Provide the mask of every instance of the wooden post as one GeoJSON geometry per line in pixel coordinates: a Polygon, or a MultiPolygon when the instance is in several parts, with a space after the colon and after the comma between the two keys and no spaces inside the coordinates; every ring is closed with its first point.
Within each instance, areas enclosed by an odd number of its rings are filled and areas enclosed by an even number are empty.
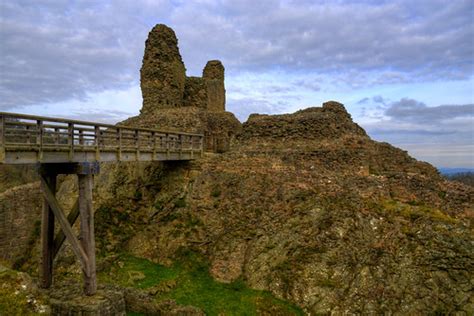
{"type": "Polygon", "coordinates": [[[84,274],[84,293],[87,295],[91,295],[95,294],[97,287],[96,278],[95,255],[94,223],[94,218],[92,200],[92,188],[93,176],[90,174],[78,174],[79,190],[79,199],[78,199],[81,222],[81,243],[88,259],[88,265],[84,274]]]}
{"type": "Polygon", "coordinates": [[[37,120],[37,127],[36,125],[37,133],[37,137],[38,155],[38,161],[41,162],[43,158],[43,132],[44,134],[43,127],[43,121],[41,120],[37,120]]]}
{"type": "Polygon", "coordinates": [[[101,133],[100,128],[99,126],[95,126],[94,130],[95,136],[96,156],[96,161],[100,161],[100,140],[101,142],[100,133],[101,133]]]}
{"type": "MultiPolygon", "coordinates": [[[[54,214],[47,200],[43,199],[42,219],[41,236],[42,249],[41,286],[44,288],[48,288],[52,285],[54,250],[53,252],[54,244],[54,214]]],[[[44,177],[51,192],[56,193],[56,174],[45,174],[44,177]]]]}
{"type": "Polygon", "coordinates": [[[138,130],[135,130],[134,139],[136,143],[136,161],[139,161],[140,153],[140,135],[138,130]]]}
{"type": "Polygon", "coordinates": [[[74,156],[74,124],[72,123],[68,123],[68,135],[69,153],[69,160],[72,161],[74,156]]]}
{"type": "Polygon", "coordinates": [[[122,145],[122,129],[118,127],[117,130],[117,144],[118,148],[117,157],[117,161],[121,161],[122,145]]]}
{"type": "Polygon", "coordinates": [[[2,115],[0,115],[0,143],[1,145],[5,145],[5,117],[2,115]]]}
{"type": "Polygon", "coordinates": [[[5,134],[6,133],[5,128],[5,116],[1,115],[0,116],[0,162],[3,162],[5,159],[5,149],[6,145],[5,134]]]}

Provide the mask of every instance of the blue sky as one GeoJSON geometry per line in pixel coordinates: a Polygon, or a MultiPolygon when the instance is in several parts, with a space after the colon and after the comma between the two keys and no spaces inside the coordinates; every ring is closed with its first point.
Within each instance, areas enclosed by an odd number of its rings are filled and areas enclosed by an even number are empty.
{"type": "Polygon", "coordinates": [[[175,30],[188,75],[200,76],[207,60],[220,59],[226,67],[227,108],[244,122],[250,113],[286,113],[332,100],[344,103],[354,119],[376,140],[389,142],[408,151],[415,157],[441,167],[474,167],[474,0],[348,1],[248,1],[214,1],[146,0],[100,1],[18,0],[0,2],[0,111],[5,111],[77,118],[107,122],[117,122],[138,113],[142,103],[139,85],[139,73],[145,40],[150,29],[157,23],[167,24],[175,30]]]}

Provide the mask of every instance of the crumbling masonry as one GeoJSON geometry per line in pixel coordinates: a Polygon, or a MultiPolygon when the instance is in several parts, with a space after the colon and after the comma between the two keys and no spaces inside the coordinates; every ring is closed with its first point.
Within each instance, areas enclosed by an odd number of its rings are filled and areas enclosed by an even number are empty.
{"type": "Polygon", "coordinates": [[[216,60],[208,61],[203,71],[202,77],[186,77],[186,69],[179,51],[177,38],[173,30],[165,25],[159,23],[150,32],[145,44],[145,49],[141,71],[141,87],[143,98],[143,105],[140,115],[129,119],[122,123],[134,126],[139,126],[201,133],[205,134],[205,150],[219,152],[227,151],[230,147],[235,135],[239,134],[242,128],[240,123],[233,114],[225,111],[225,102],[224,67],[220,61],[216,60]]]}
{"type": "Polygon", "coordinates": [[[158,24],[151,31],[145,45],[145,50],[141,72],[141,87],[143,98],[143,104],[142,113],[154,112],[158,109],[192,106],[212,111],[225,111],[224,67],[220,61],[216,60],[209,61],[204,68],[202,77],[186,77],[186,70],[177,45],[178,43],[175,33],[172,29],[162,24],[158,24]]]}

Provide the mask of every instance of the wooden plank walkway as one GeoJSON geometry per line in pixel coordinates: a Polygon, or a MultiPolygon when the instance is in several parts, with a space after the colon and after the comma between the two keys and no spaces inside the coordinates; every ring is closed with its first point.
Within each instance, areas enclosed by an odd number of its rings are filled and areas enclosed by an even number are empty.
{"type": "Polygon", "coordinates": [[[74,120],[10,113],[0,111],[0,163],[13,164],[87,162],[140,161],[190,160],[201,157],[203,149],[203,135],[197,134],[165,131],[142,128],[137,128],[74,120]]]}

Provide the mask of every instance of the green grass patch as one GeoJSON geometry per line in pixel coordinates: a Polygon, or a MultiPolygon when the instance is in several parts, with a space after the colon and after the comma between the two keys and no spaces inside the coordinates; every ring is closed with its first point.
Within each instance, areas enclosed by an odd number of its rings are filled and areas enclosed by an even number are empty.
{"type": "Polygon", "coordinates": [[[202,258],[192,253],[183,254],[183,260],[170,267],[166,267],[146,260],[128,255],[122,255],[113,265],[110,271],[101,277],[104,281],[112,282],[127,286],[150,290],[154,289],[157,301],[169,299],[175,300],[179,305],[190,305],[200,308],[208,315],[304,315],[303,311],[298,307],[287,302],[276,298],[269,292],[250,289],[241,279],[230,283],[223,283],[215,281],[208,273],[208,265],[202,258]],[[134,280],[134,276],[140,276],[134,280]]]}
{"type": "Polygon", "coordinates": [[[148,260],[128,255],[121,255],[108,272],[100,274],[99,276],[103,281],[108,282],[117,283],[123,286],[129,286],[143,289],[151,287],[165,281],[175,279],[178,277],[180,270],[176,267],[172,267],[168,268],[164,266],[156,264],[148,260]]]}
{"type": "Polygon", "coordinates": [[[387,211],[394,212],[402,216],[411,220],[415,220],[422,217],[441,222],[455,223],[459,222],[454,218],[438,209],[427,206],[420,202],[411,201],[407,203],[403,203],[399,201],[391,200],[385,200],[382,205],[383,209],[387,211]]]}

